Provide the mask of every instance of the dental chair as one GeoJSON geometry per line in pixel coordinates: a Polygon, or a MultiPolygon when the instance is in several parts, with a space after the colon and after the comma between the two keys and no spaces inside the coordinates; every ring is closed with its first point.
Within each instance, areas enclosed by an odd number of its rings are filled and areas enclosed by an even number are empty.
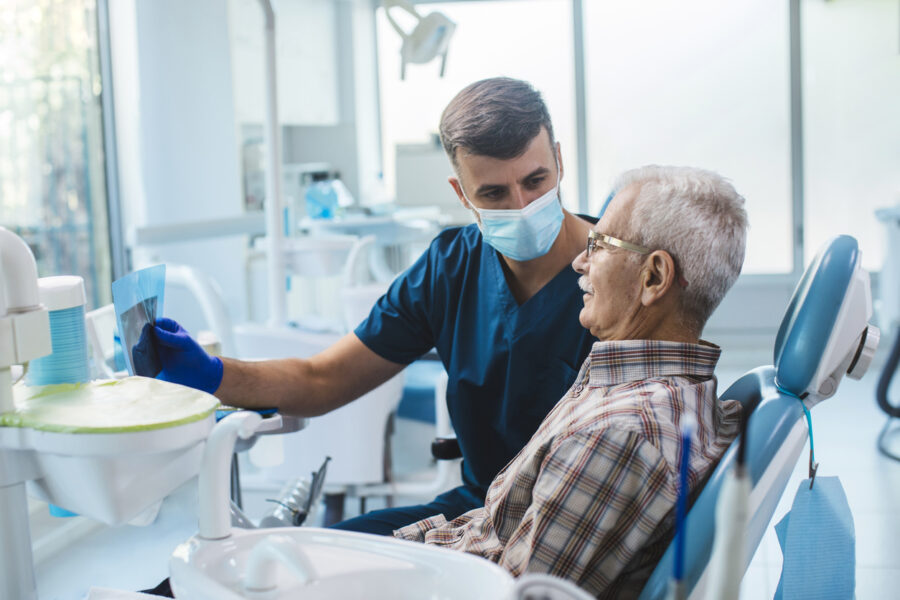
{"type": "MultiPolygon", "coordinates": [[[[802,403],[809,408],[834,394],[844,374],[859,380],[869,367],[879,340],[878,329],[868,324],[872,311],[868,273],[861,268],[861,255],[856,239],[839,235],[825,244],[806,271],[794,292],[776,338],[773,365],[755,368],[741,377],[722,394],[721,399],[739,399],[749,420],[747,424],[746,465],[752,486],[745,537],[741,577],[745,571],[769,524],[807,440],[808,434],[802,403]]],[[[735,439],[711,475],[688,513],[686,520],[684,583],[688,598],[708,598],[712,546],[716,532],[714,518],[719,493],[726,475],[736,464],[739,440],[735,439]]],[[[673,542],[666,551],[643,589],[640,600],[664,599],[673,571],[675,551],[673,542]]]]}

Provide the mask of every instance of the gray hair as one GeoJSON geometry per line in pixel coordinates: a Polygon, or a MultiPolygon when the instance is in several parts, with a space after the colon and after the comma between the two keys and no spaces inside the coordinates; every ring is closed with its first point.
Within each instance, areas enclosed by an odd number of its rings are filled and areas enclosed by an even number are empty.
{"type": "Polygon", "coordinates": [[[615,192],[636,184],[638,196],[630,220],[630,240],[653,250],[665,250],[672,256],[682,276],[688,283],[682,296],[681,309],[687,325],[701,332],[707,320],[740,274],[744,258],[748,221],[744,207],[745,201],[728,180],[714,172],[697,168],[650,165],[625,172],[618,177],[614,186],[615,192]]]}

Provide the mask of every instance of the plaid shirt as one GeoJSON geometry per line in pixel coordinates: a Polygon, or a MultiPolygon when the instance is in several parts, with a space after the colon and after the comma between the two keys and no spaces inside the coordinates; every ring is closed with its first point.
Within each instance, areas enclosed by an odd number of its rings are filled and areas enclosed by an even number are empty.
{"type": "Polygon", "coordinates": [[[721,351],[717,346],[642,340],[596,342],[571,389],[544,420],[530,441],[490,484],[484,507],[468,512],[449,522],[439,514],[393,532],[398,537],[470,552],[500,564],[516,576],[528,572],[547,573],[568,579],[601,598],[636,597],[671,539],[678,485],[681,447],[680,424],[682,413],[694,414],[698,424],[690,452],[689,479],[691,487],[704,480],[738,432],[740,408],[738,401],[717,402],[714,369],[721,351]]]}

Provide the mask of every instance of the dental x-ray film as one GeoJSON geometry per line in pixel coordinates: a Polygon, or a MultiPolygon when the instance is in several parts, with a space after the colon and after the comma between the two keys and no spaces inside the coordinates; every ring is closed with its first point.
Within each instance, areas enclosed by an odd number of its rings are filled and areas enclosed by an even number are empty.
{"type": "Polygon", "coordinates": [[[128,374],[149,377],[155,377],[161,370],[153,328],[156,320],[162,313],[164,302],[165,276],[165,265],[156,265],[129,274],[112,283],[112,293],[118,328],[123,347],[128,374]]]}

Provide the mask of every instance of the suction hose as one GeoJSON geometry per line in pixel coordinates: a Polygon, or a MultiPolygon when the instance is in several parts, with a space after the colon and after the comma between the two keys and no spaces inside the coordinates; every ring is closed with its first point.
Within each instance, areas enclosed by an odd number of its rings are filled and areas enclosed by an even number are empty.
{"type": "Polygon", "coordinates": [[[900,418],[900,406],[891,405],[888,399],[888,390],[899,363],[900,365],[900,331],[898,331],[897,337],[893,345],[884,368],[880,376],[876,390],[876,397],[878,404],[883,411],[893,418],[900,418]]]}
{"type": "Polygon", "coordinates": [[[884,368],[880,376],[876,389],[876,399],[881,409],[890,416],[878,436],[876,444],[880,453],[893,460],[900,462],[900,456],[888,449],[886,441],[893,419],[900,418],[900,406],[893,406],[888,399],[888,389],[900,362],[900,330],[898,330],[897,337],[892,347],[884,368]]]}

